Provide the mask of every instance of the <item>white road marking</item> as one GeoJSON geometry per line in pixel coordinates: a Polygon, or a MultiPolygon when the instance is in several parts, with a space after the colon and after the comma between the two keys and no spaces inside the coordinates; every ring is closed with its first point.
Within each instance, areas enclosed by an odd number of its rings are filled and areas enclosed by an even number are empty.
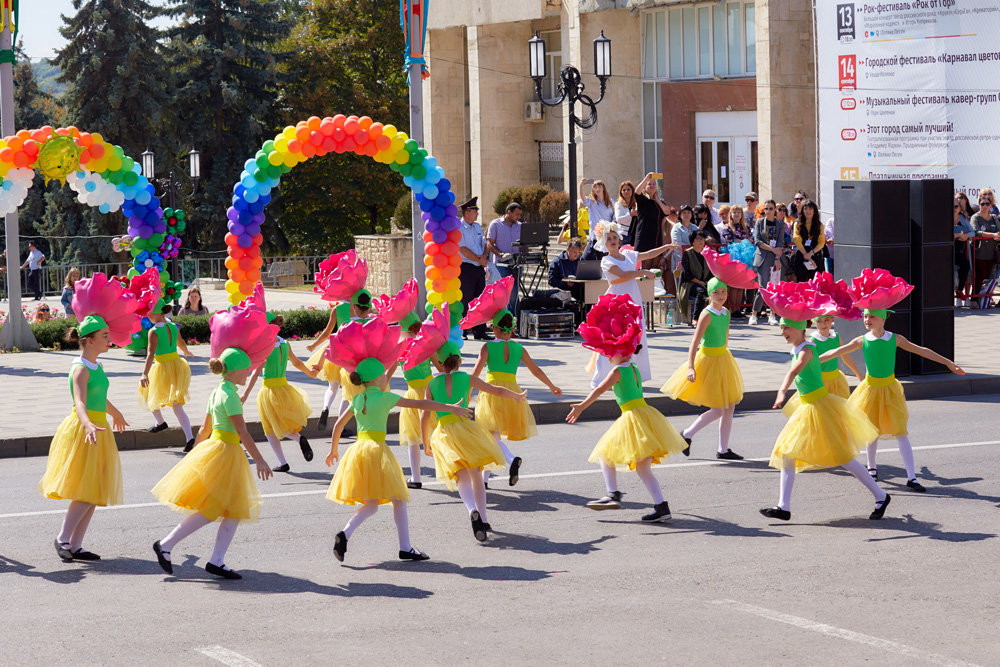
{"type": "Polygon", "coordinates": [[[262,667],[261,664],[234,651],[220,646],[212,646],[196,649],[196,651],[229,667],[262,667]]]}
{"type": "MultiPolygon", "coordinates": [[[[527,474],[520,475],[520,479],[539,479],[599,474],[601,470],[597,467],[583,470],[527,474]]],[[[716,460],[699,460],[655,465],[654,468],[681,468],[722,465],[732,465],[730,461],[716,460]]],[[[1000,445],[1000,441],[983,441],[977,442],[916,446],[912,450],[928,450],[1000,445]]],[[[54,515],[61,515],[65,513],[64,509],[56,509],[0,514],[0,519],[19,518],[54,515]]],[[[279,498],[303,496],[326,495],[328,488],[315,490],[262,494],[262,498],[279,498]]],[[[108,507],[98,507],[97,511],[112,511],[159,507],[164,505],[156,502],[117,505],[108,507]]],[[[880,453],[898,453],[898,448],[888,448],[880,445],[880,453]]],[[[444,482],[434,481],[424,482],[424,486],[444,486],[444,482]]],[[[768,462],[770,457],[744,459],[753,462],[768,462]]],[[[496,478],[503,479],[502,473],[496,478]]]]}
{"type": "Polygon", "coordinates": [[[802,629],[869,646],[902,656],[949,667],[976,667],[976,664],[923,650],[911,646],[822,623],[757,606],[732,600],[713,600],[710,604],[723,605],[750,614],[790,625],[802,629]]]}

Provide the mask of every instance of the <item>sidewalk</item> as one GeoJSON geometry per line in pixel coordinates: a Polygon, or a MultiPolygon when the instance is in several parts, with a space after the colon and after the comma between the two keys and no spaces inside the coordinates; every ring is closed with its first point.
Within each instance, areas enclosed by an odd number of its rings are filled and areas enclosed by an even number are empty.
{"type": "MultiPolygon", "coordinates": [[[[67,373],[76,351],[0,354],[0,457],[44,455],[58,425],[70,410],[67,373]]],[[[994,375],[1000,340],[995,334],[997,321],[992,311],[964,310],[956,314],[956,360],[968,373],[964,378],[952,374],[901,378],[909,399],[1000,392],[1000,376],[994,375]]],[[[553,397],[541,383],[522,368],[519,377],[540,423],[560,422],[568,412],[570,404],[582,400],[591,388],[584,367],[591,355],[576,341],[522,341],[531,356],[564,392],[562,398],[553,397]]],[[[738,409],[768,409],[788,366],[789,352],[776,327],[733,323],[729,345],[743,372],[746,395],[738,409]]],[[[109,397],[125,415],[132,429],[116,438],[121,449],[182,445],[183,435],[175,428],[151,436],[144,429],[153,424],[152,416],[139,407],[136,394],[144,358],[126,356],[122,350],[114,350],[101,358],[111,383],[109,397]]],[[[658,389],[685,360],[692,330],[684,325],[667,330],[661,325],[649,338],[653,377],[645,383],[647,400],[667,415],[694,414],[701,411],[658,394],[658,389]]],[[[196,429],[203,420],[208,396],[219,380],[207,368],[208,345],[190,346],[196,357],[190,360],[192,371],[191,400],[186,409],[196,429]]],[[[318,435],[314,427],[320,410],[325,384],[289,367],[289,380],[306,391],[315,410],[307,435],[318,435]]],[[[317,297],[308,292],[268,289],[268,307],[277,310],[317,305],[317,297]]],[[[587,411],[584,419],[610,419],[619,413],[610,392],[587,411]]],[[[255,437],[262,438],[255,401],[256,389],[246,404],[246,418],[255,437]]],[[[464,349],[464,369],[470,371],[482,344],[469,340],[464,349]]],[[[206,303],[213,308],[225,304],[225,292],[205,291],[206,303]]],[[[291,348],[301,358],[307,358],[306,341],[294,341],[291,348]]],[[[402,393],[406,386],[398,374],[391,387],[402,393]]],[[[163,410],[169,425],[177,425],[171,409],[163,410]]]]}

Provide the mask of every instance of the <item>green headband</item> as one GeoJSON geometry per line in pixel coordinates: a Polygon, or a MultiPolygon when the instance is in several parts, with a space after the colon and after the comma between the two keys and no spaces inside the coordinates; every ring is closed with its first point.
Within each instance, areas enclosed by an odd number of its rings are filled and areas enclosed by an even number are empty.
{"type": "Polygon", "coordinates": [[[401,328],[405,331],[409,330],[412,326],[416,324],[420,324],[420,320],[414,312],[410,312],[401,320],[400,324],[401,328]]]}
{"type": "Polygon", "coordinates": [[[493,326],[505,332],[509,332],[513,331],[515,324],[514,316],[508,309],[502,309],[496,313],[491,320],[492,326],[493,326]],[[502,319],[509,315],[511,318],[512,322],[509,327],[504,327],[499,324],[502,319]]]}
{"type": "Polygon", "coordinates": [[[385,374],[386,368],[379,360],[373,357],[369,357],[362,360],[357,366],[355,371],[364,383],[368,383],[385,374]]]}
{"type": "Polygon", "coordinates": [[[220,354],[219,359],[223,362],[226,372],[249,369],[251,365],[251,361],[248,355],[242,349],[232,347],[226,349],[220,354]]]}
{"type": "Polygon", "coordinates": [[[161,297],[157,302],[153,308],[152,313],[157,314],[162,314],[167,305],[166,301],[161,297]]]}
{"type": "Polygon", "coordinates": [[[447,341],[437,352],[437,360],[442,363],[448,359],[451,355],[461,355],[461,349],[458,344],[453,341],[447,341]]]}
{"type": "Polygon", "coordinates": [[[84,337],[109,326],[106,322],[100,315],[90,315],[83,318],[78,327],[78,333],[80,337],[84,337]]]}
{"type": "Polygon", "coordinates": [[[807,322],[804,320],[796,320],[788,318],[782,317],[780,319],[780,324],[788,327],[793,328],[804,331],[807,329],[807,322]]]}
{"type": "Polygon", "coordinates": [[[363,288],[353,294],[350,301],[352,305],[363,308],[370,308],[372,304],[372,294],[367,290],[363,288]]]}
{"type": "Polygon", "coordinates": [[[710,294],[715,291],[721,289],[728,289],[728,285],[721,280],[717,277],[713,277],[707,284],[707,292],[710,294]]]}
{"type": "Polygon", "coordinates": [[[864,315],[870,315],[882,318],[883,319],[887,319],[889,313],[896,312],[888,309],[869,309],[865,308],[863,312],[864,315]]]}

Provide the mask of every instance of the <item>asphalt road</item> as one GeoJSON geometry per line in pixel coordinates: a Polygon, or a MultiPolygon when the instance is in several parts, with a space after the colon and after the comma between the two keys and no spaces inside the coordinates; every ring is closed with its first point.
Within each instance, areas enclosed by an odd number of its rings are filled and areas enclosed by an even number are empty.
{"type": "MultiPolygon", "coordinates": [[[[733,448],[751,460],[717,464],[712,427],[697,436],[691,459],[673,460],[656,470],[674,514],[671,522],[646,526],[637,521],[650,502],[634,474],[619,476],[626,502],[623,511],[595,513],[582,505],[603,493],[602,477],[586,456],[608,423],[541,426],[539,438],[514,446],[525,461],[519,486],[490,489],[490,521],[497,532],[485,545],[474,540],[459,496],[433,484],[413,493],[410,511],[412,542],[433,557],[426,563],[399,563],[391,510],[383,509],[354,534],[343,566],[332,559],[331,542],[352,511],[324,499],[331,472],[321,464],[326,443],[316,443],[317,459],[308,465],[287,445],[292,471],[260,486],[266,495],[262,522],[240,527],[226,561],[246,577],[238,582],[220,582],[202,570],[214,540],[214,528],[203,529],[174,549],[175,577],[165,577],[156,564],[150,545],[169,531],[180,515],[156,504],[148,490],[179,457],[177,450],[123,452],[127,505],[96,513],[85,545],[105,557],[93,565],[63,564],[51,548],[66,503],[42,499],[34,490],[44,468],[44,458],[4,459],[0,501],[0,664],[33,665],[69,664],[236,665],[439,663],[444,664],[997,664],[1000,646],[996,575],[1000,480],[995,453],[1000,442],[994,414],[1000,395],[911,402],[911,436],[928,494],[909,494],[894,442],[884,443],[879,466],[893,501],[883,522],[868,522],[873,499],[846,472],[805,473],[796,482],[790,523],[764,519],[756,510],[776,503],[778,476],[765,462],[784,419],[778,412],[738,413],[733,448]]],[[[681,428],[691,417],[673,419],[681,428]]]]}

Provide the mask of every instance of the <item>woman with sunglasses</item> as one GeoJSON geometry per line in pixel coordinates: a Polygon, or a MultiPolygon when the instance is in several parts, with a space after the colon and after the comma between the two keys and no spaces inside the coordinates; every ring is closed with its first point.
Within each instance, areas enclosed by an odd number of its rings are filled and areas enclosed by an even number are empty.
{"type": "Polygon", "coordinates": [[[791,263],[796,282],[805,282],[809,280],[815,275],[822,260],[822,251],[826,243],[824,229],[819,217],[818,206],[811,200],[806,200],[801,207],[801,213],[793,226],[793,232],[792,237],[795,248],[791,263]]]}
{"type": "Polygon", "coordinates": [[[969,240],[975,235],[975,231],[970,222],[971,214],[967,214],[968,200],[964,194],[959,192],[955,195],[953,209],[954,240],[955,250],[954,258],[957,271],[957,282],[955,288],[955,303],[956,307],[969,305],[968,294],[968,281],[971,267],[969,259],[969,240]]]}
{"type": "Polygon", "coordinates": [[[975,242],[974,259],[974,294],[981,294],[985,284],[991,280],[997,257],[997,240],[1000,240],[1000,219],[991,212],[993,202],[991,192],[985,195],[981,192],[978,200],[979,211],[973,215],[970,221],[975,232],[975,236],[981,238],[975,242]]]}

